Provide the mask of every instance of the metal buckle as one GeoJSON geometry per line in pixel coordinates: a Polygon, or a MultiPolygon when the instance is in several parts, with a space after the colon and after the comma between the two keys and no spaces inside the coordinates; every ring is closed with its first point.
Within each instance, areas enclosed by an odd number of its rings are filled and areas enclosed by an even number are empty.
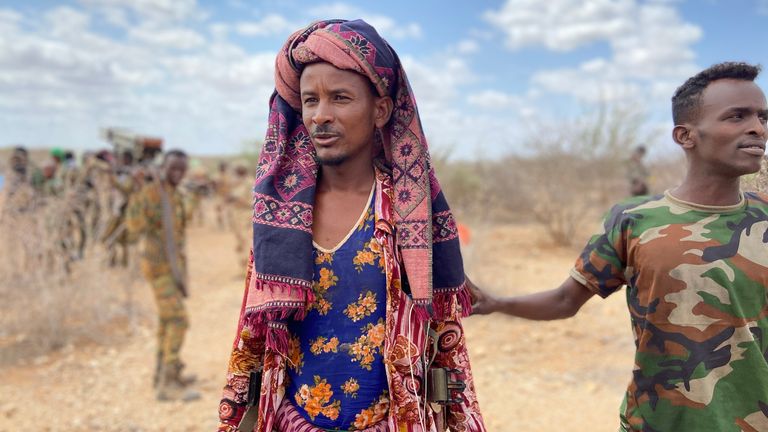
{"type": "Polygon", "coordinates": [[[458,379],[453,378],[452,375],[460,374],[461,370],[446,368],[429,368],[428,397],[429,402],[445,405],[452,404],[458,404],[464,401],[460,399],[453,398],[452,392],[463,392],[466,388],[466,383],[458,379]]]}

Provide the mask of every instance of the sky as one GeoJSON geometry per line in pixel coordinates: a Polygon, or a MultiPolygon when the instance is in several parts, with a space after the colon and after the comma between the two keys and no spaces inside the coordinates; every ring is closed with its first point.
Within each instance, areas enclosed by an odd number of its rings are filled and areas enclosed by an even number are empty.
{"type": "MultiPolygon", "coordinates": [[[[600,106],[630,106],[645,113],[648,126],[671,131],[669,100],[676,87],[698,71],[717,62],[735,60],[768,65],[768,0],[535,0],[421,1],[405,0],[338,2],[286,0],[76,0],[70,1],[0,0],[0,146],[63,147],[80,151],[107,147],[99,132],[104,127],[124,127],[139,134],[163,137],[166,148],[181,148],[198,155],[234,154],[254,150],[265,134],[269,98],[274,88],[273,66],[276,54],[289,34],[315,20],[327,18],[366,19],[398,52],[413,88],[430,147],[459,158],[495,157],[526,151],[526,138],[532,133],[547,133],[546,128],[532,129],[531,124],[555,126],[600,106]]],[[[654,148],[674,148],[667,131],[652,144],[654,148]]],[[[768,79],[764,75],[756,82],[765,89],[768,79]]]]}

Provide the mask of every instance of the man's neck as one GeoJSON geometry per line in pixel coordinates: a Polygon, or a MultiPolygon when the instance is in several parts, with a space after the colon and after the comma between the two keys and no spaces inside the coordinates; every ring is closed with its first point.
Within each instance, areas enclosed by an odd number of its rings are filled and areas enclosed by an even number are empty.
{"type": "Polygon", "coordinates": [[[715,206],[726,206],[738,204],[741,198],[740,191],[740,177],[730,177],[726,178],[711,176],[697,176],[689,172],[681,184],[670,191],[673,196],[684,201],[702,205],[715,206]]]}
{"type": "Polygon", "coordinates": [[[368,160],[363,163],[346,163],[336,166],[323,165],[320,169],[320,173],[318,185],[318,189],[323,192],[357,192],[366,193],[369,191],[374,178],[374,170],[372,160],[368,160]]]}

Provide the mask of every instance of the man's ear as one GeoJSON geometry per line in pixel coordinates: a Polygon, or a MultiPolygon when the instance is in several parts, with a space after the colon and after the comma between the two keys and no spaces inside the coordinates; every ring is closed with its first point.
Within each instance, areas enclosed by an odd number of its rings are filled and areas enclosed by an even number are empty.
{"type": "Polygon", "coordinates": [[[672,131],[672,136],[674,141],[684,149],[691,149],[695,147],[695,132],[689,124],[684,124],[680,125],[675,125],[672,131]]]}
{"type": "Polygon", "coordinates": [[[385,96],[383,97],[378,97],[375,101],[375,125],[377,128],[381,128],[385,126],[388,122],[391,116],[393,109],[393,102],[390,96],[385,96]]]}

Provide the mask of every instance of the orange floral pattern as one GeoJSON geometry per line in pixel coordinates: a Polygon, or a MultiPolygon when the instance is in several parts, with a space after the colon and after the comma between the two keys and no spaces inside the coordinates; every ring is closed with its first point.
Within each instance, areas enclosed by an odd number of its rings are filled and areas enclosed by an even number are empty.
{"type": "Polygon", "coordinates": [[[325,268],[321,268],[319,272],[319,277],[317,281],[313,283],[313,289],[315,297],[315,301],[310,304],[308,310],[317,310],[320,315],[326,315],[332,306],[332,303],[328,301],[325,297],[329,289],[337,284],[339,279],[334,273],[332,269],[325,268]]]}
{"type": "Polygon", "coordinates": [[[345,315],[350,318],[354,323],[365,317],[370,315],[376,311],[377,306],[375,293],[369,290],[364,294],[359,295],[357,302],[349,304],[344,311],[345,315]]]}
{"type": "Polygon", "coordinates": [[[318,265],[325,263],[332,264],[333,262],[333,253],[331,252],[325,252],[317,250],[317,255],[315,258],[315,264],[318,265]]]}
{"type": "Polygon", "coordinates": [[[330,402],[333,395],[330,384],[319,376],[315,375],[314,380],[315,386],[310,386],[306,384],[302,385],[299,390],[294,396],[294,398],[299,407],[303,407],[313,421],[316,417],[321,414],[329,419],[334,420],[338,418],[341,402],[338,400],[330,402]]]}
{"type": "Polygon", "coordinates": [[[376,402],[372,404],[369,408],[365,409],[356,415],[353,425],[356,430],[360,430],[365,429],[377,424],[385,418],[388,412],[390,403],[386,390],[376,402]]]}
{"type": "Polygon", "coordinates": [[[371,364],[374,362],[376,354],[381,354],[385,337],[385,324],[383,319],[379,319],[376,324],[370,323],[361,329],[364,333],[354,343],[350,344],[348,352],[352,357],[352,362],[358,362],[363,369],[371,370],[371,364]]]}
{"type": "Polygon", "coordinates": [[[377,265],[384,272],[384,259],[381,253],[381,246],[375,238],[373,238],[368,242],[366,242],[361,250],[357,251],[356,255],[353,259],[353,263],[358,273],[362,271],[364,265],[377,265]]]}
{"type": "Polygon", "coordinates": [[[366,212],[361,221],[358,225],[356,231],[358,232],[366,230],[366,231],[370,229],[375,220],[375,215],[372,207],[369,206],[366,212]]]}
{"type": "Polygon", "coordinates": [[[357,398],[357,392],[360,388],[358,381],[353,378],[349,378],[341,387],[343,393],[353,398],[357,398]]]}
{"type": "Polygon", "coordinates": [[[304,354],[301,349],[300,345],[300,341],[298,337],[292,336],[289,339],[288,353],[287,357],[288,363],[288,367],[294,370],[297,374],[301,375],[301,369],[304,364],[304,354]]]}
{"type": "Polygon", "coordinates": [[[311,345],[310,350],[313,354],[318,355],[322,353],[338,352],[339,341],[337,337],[332,337],[329,341],[325,336],[320,336],[313,341],[311,345]]]}

